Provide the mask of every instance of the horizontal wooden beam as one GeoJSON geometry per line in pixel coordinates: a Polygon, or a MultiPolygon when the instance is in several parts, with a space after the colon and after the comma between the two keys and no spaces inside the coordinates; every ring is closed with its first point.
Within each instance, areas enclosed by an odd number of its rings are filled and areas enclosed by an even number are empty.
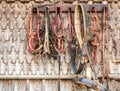
{"type": "Polygon", "coordinates": [[[55,13],[56,9],[60,7],[61,7],[62,11],[62,12],[67,13],[69,8],[71,8],[71,11],[74,12],[75,5],[73,4],[44,4],[46,5],[42,4],[37,5],[33,6],[33,12],[36,13],[36,8],[37,6],[39,8],[39,12],[42,13],[44,13],[44,7],[47,7],[49,9],[49,13],[55,13]]]}
{"type": "MultiPolygon", "coordinates": [[[[28,3],[32,1],[34,1],[36,3],[44,3],[44,0],[0,0],[0,2],[5,1],[8,3],[16,3],[14,2],[19,1],[23,3],[28,3]]],[[[68,3],[74,3],[76,1],[74,0],[50,0],[51,3],[57,3],[61,2],[68,3]]],[[[102,0],[91,0],[93,3],[102,3],[104,1],[102,0]]],[[[79,3],[88,3],[90,0],[78,0],[79,3]]],[[[120,1],[118,0],[105,0],[109,3],[115,2],[116,3],[120,1]]]]}
{"type": "MultiPolygon", "coordinates": [[[[33,11],[32,9],[33,13],[36,13],[37,11],[36,7],[38,7],[40,13],[44,13],[45,10],[44,10],[46,6],[49,10],[49,13],[55,13],[56,9],[60,7],[61,7],[63,13],[67,13],[69,8],[70,8],[72,12],[74,12],[76,4],[54,4],[50,3],[52,4],[40,4],[33,6],[33,11]]],[[[90,4],[92,5],[86,4],[88,5],[83,4],[83,6],[85,6],[87,12],[92,11],[94,11],[94,7],[98,13],[99,12],[100,12],[104,10],[105,7],[107,10],[108,5],[104,4],[90,4]]],[[[80,4],[79,2],[78,4],[80,4]]]]}
{"type": "MultiPolygon", "coordinates": [[[[43,3],[45,1],[43,0],[0,0],[0,2],[3,1],[5,1],[9,3],[9,2],[13,2],[18,1],[25,3],[29,3],[31,1],[35,1],[37,3],[43,3]]],[[[65,3],[72,3],[76,1],[74,0],[49,0],[53,3],[57,2],[61,2],[61,1],[65,3]]],[[[102,3],[103,0],[90,0],[94,2],[92,3],[102,3]]],[[[105,0],[109,3],[116,2],[119,2],[119,0],[105,0]]],[[[88,0],[78,0],[78,2],[82,3],[86,3],[90,1],[88,0]]]]}
{"type": "Polygon", "coordinates": [[[0,79],[73,79],[78,77],[81,78],[79,77],[83,77],[85,76],[79,75],[59,75],[61,76],[57,75],[0,75],[0,79]]]}
{"type": "Polygon", "coordinates": [[[86,11],[90,12],[88,11],[94,11],[94,7],[98,13],[99,12],[100,12],[104,10],[104,8],[108,9],[108,5],[104,4],[94,4],[90,5],[86,5],[85,8],[86,6],[86,11]]]}
{"type": "Polygon", "coordinates": [[[117,74],[109,74],[108,78],[116,80],[120,80],[120,74],[115,75],[117,74]]]}
{"type": "MultiPolygon", "coordinates": [[[[86,76],[82,75],[59,75],[61,76],[57,75],[0,75],[0,80],[3,79],[1,80],[6,79],[12,79],[10,80],[15,79],[13,80],[21,79],[19,80],[23,79],[27,80],[25,79],[31,79],[29,80],[34,79],[52,79],[50,80],[57,79],[55,80],[59,79],[63,80],[66,79],[71,80],[75,78],[82,78],[86,76]]],[[[108,77],[109,79],[120,80],[120,75],[110,74],[109,75],[108,77]]],[[[99,78],[100,78],[100,77],[99,76],[99,78]]]]}

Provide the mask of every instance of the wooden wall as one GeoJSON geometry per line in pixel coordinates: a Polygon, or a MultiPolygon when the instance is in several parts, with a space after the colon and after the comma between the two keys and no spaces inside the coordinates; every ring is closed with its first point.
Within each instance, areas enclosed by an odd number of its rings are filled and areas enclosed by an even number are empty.
{"type": "MultiPolygon", "coordinates": [[[[30,60],[34,57],[27,50],[27,34],[29,15],[31,11],[32,4],[36,2],[39,2],[41,0],[31,0],[1,0],[0,7],[0,80],[0,91],[58,91],[58,89],[59,73],[58,60],[49,59],[48,57],[44,58],[38,58],[36,61],[30,60]]],[[[112,2],[111,0],[107,0],[109,1],[108,7],[109,5],[109,49],[108,47],[109,53],[109,69],[110,73],[109,74],[110,76],[113,80],[109,80],[109,84],[110,91],[120,91],[120,89],[119,85],[120,85],[119,81],[114,80],[115,79],[113,78],[120,79],[120,27],[120,1],[116,0],[112,2]]],[[[73,73],[70,66],[70,57],[67,51],[65,54],[61,55],[60,65],[60,91],[85,91],[89,90],[86,87],[80,88],[73,83],[72,79],[76,77],[73,73]]],[[[92,0],[100,4],[102,0],[92,0]]],[[[87,0],[81,0],[81,2],[83,2],[87,3],[87,0]]],[[[64,15],[65,19],[68,18],[66,17],[68,16],[64,15]]],[[[56,0],[51,0],[54,1],[56,0]]]]}

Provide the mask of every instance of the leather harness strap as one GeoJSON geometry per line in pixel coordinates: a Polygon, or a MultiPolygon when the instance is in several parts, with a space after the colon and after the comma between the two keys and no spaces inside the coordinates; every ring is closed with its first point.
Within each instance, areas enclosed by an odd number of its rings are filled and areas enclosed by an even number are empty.
{"type": "MultiPolygon", "coordinates": [[[[71,57],[70,61],[71,59],[71,67],[74,74],[80,74],[81,73],[83,69],[85,64],[80,62],[76,63],[75,59],[76,61],[76,55],[78,55],[78,50],[76,50],[76,39],[73,39],[71,46],[70,55],[71,57]],[[78,63],[79,63],[80,64],[78,64],[78,63]],[[76,65],[76,64],[77,64],[77,65],[76,65]],[[77,66],[78,65],[78,67],[77,66]]],[[[79,54],[80,54],[80,53],[79,52],[79,54]]],[[[81,59],[80,58],[80,60],[81,60],[81,59]]]]}
{"type": "Polygon", "coordinates": [[[68,38],[68,49],[70,52],[70,46],[75,35],[74,26],[73,27],[72,17],[72,13],[71,8],[68,8],[68,27],[69,25],[68,30],[68,34],[69,32],[68,36],[69,40],[68,38]]]}
{"type": "Polygon", "coordinates": [[[82,30],[81,25],[81,21],[85,22],[84,23],[84,24],[82,25],[87,26],[85,25],[86,23],[86,21],[84,16],[85,14],[84,10],[84,6],[82,5],[76,5],[75,10],[75,14],[74,12],[75,16],[74,14],[75,24],[75,31],[76,37],[77,39],[74,38],[71,45],[71,53],[70,51],[71,59],[71,67],[74,73],[74,74],[78,74],[81,73],[82,69],[83,70],[85,63],[84,61],[85,59],[88,60],[88,53],[87,49],[86,36],[86,30],[84,27],[83,32],[82,34],[81,28],[82,30]],[[76,61],[75,63],[76,57],[76,55],[79,55],[80,62],[77,63],[78,65],[78,67],[76,66],[76,61]],[[79,46],[79,50],[76,50],[76,41],[80,42],[79,43],[78,48],[79,46]],[[80,14],[82,14],[82,18],[81,19],[80,14]],[[82,37],[83,35],[83,39],[82,37]]]}
{"type": "MultiPolygon", "coordinates": [[[[76,5],[75,10],[74,16],[75,26],[75,33],[79,43],[80,48],[82,48],[83,40],[82,39],[81,28],[80,15],[81,6],[80,5],[76,5]]],[[[82,11],[81,15],[83,13],[82,11]]]]}

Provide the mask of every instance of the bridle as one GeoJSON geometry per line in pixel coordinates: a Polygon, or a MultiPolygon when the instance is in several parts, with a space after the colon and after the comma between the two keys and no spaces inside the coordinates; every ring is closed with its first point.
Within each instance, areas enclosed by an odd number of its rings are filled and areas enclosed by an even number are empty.
{"type": "Polygon", "coordinates": [[[40,16],[38,8],[36,6],[37,12],[37,19],[38,17],[37,22],[37,28],[35,32],[32,31],[33,21],[33,14],[30,15],[29,27],[28,32],[29,37],[28,42],[28,51],[32,53],[36,53],[40,52],[40,51],[42,48],[43,47],[42,42],[40,36],[41,32],[42,34],[42,29],[40,25],[41,24],[40,21],[40,16]]]}
{"type": "Polygon", "coordinates": [[[62,11],[60,7],[59,7],[57,8],[56,9],[56,14],[54,18],[52,26],[53,32],[55,36],[55,40],[53,45],[55,49],[58,53],[63,53],[64,51],[64,24],[62,16],[62,11]],[[61,28],[62,29],[58,29],[58,14],[59,16],[59,17],[61,20],[62,21],[60,26],[61,28]]]}
{"type": "Polygon", "coordinates": [[[97,12],[95,8],[94,9],[95,14],[94,12],[94,18],[93,23],[94,21],[93,27],[92,25],[90,30],[93,32],[94,32],[94,39],[92,43],[92,44],[94,47],[94,52],[93,50],[94,54],[94,64],[95,64],[99,63],[97,61],[97,47],[100,43],[100,30],[98,30],[100,27],[100,20],[99,20],[97,12]],[[98,28],[96,26],[97,24],[98,28]]]}

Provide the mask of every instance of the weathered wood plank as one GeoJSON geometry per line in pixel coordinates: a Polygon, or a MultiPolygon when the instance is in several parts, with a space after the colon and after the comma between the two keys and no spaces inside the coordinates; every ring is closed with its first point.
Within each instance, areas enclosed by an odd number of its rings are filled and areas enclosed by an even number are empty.
{"type": "Polygon", "coordinates": [[[14,90],[12,91],[26,91],[27,87],[27,85],[26,80],[13,80],[14,85],[13,88],[14,90]]]}
{"type": "Polygon", "coordinates": [[[2,87],[1,91],[11,91],[12,89],[11,90],[12,84],[9,84],[12,82],[9,80],[3,80],[2,87]]]}
{"type": "Polygon", "coordinates": [[[41,80],[31,80],[29,83],[29,91],[42,91],[42,87],[43,89],[42,84],[43,84],[41,80]]]}
{"type": "MultiPolygon", "coordinates": [[[[42,91],[58,91],[58,85],[56,80],[42,80],[42,84],[43,82],[42,87],[42,91]]],[[[61,91],[62,91],[62,90],[61,89],[61,91]]]]}
{"type": "Polygon", "coordinates": [[[63,91],[73,91],[72,88],[73,90],[72,85],[72,81],[70,80],[61,80],[60,85],[60,90],[63,91]]]}

